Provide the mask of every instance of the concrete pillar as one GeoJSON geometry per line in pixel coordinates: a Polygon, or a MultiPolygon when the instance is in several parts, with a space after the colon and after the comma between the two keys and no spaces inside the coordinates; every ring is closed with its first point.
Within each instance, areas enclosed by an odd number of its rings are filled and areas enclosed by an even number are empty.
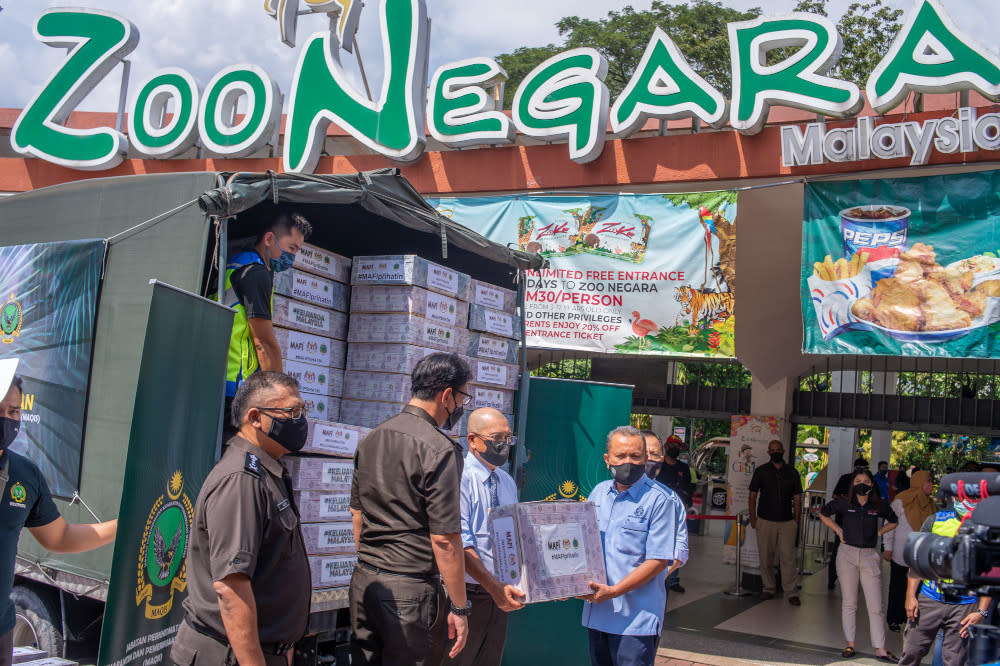
{"type": "MultiPolygon", "coordinates": [[[[831,499],[833,490],[840,476],[851,471],[856,454],[858,439],[857,428],[841,428],[835,427],[829,429],[829,464],[827,474],[827,500],[831,499]]],[[[859,384],[861,377],[860,373],[855,371],[838,371],[831,373],[831,391],[835,393],[853,393],[860,390],[859,384]]]]}
{"type": "Polygon", "coordinates": [[[661,442],[672,434],[673,426],[673,416],[667,416],[654,414],[650,416],[651,420],[651,430],[660,438],[661,442]]]}
{"type": "MultiPolygon", "coordinates": [[[[892,431],[880,430],[873,430],[871,440],[871,458],[870,462],[873,473],[877,470],[878,461],[883,460],[888,461],[892,469],[891,450],[892,431]]],[[[896,393],[896,388],[898,373],[894,372],[874,372],[872,376],[873,385],[872,391],[876,394],[892,395],[896,393]]]]}
{"type": "Polygon", "coordinates": [[[783,425],[779,436],[788,451],[792,445],[791,426],[788,420],[792,412],[792,400],[797,380],[793,378],[784,378],[769,386],[762,385],[755,377],[751,385],[751,415],[763,417],[777,417],[783,419],[783,425]]]}

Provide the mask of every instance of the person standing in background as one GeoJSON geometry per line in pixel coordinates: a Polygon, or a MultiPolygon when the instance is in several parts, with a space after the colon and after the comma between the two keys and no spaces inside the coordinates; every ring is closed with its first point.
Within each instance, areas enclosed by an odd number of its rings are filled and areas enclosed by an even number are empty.
{"type": "Polygon", "coordinates": [[[890,502],[889,489],[890,486],[888,476],[888,471],[889,467],[887,461],[879,461],[877,465],[877,472],[874,477],[879,496],[884,502],[890,502]]]}
{"type": "Polygon", "coordinates": [[[773,598],[777,590],[776,570],[780,567],[784,595],[792,606],[799,606],[801,602],[797,592],[798,577],[795,558],[795,544],[801,512],[802,489],[800,476],[793,467],[785,463],[783,443],[778,440],[771,440],[768,445],[769,462],[756,468],[749,484],[749,517],[751,526],[756,530],[760,557],[760,567],[763,587],[760,597],[764,601],[773,598]]]}
{"type": "Polygon", "coordinates": [[[649,478],[655,479],[658,475],[663,458],[663,447],[659,439],[653,431],[649,430],[640,430],[645,440],[647,453],[646,474],[649,478]]]}
{"type": "Polygon", "coordinates": [[[917,471],[911,479],[911,488],[898,494],[890,506],[899,519],[897,527],[883,536],[884,559],[890,563],[890,575],[886,619],[890,631],[899,632],[907,620],[905,607],[908,569],[903,556],[904,549],[910,534],[921,526],[935,511],[934,503],[930,496],[933,491],[933,484],[930,471],[917,471]]]}
{"type": "MultiPolygon", "coordinates": [[[[655,479],[672,490],[677,494],[686,510],[692,505],[694,486],[691,476],[690,467],[679,459],[682,450],[683,442],[677,435],[670,435],[665,441],[663,460],[660,465],[660,469],[655,479]]],[[[671,591],[683,594],[686,590],[681,584],[678,570],[674,569],[668,577],[666,584],[671,591]]]]}

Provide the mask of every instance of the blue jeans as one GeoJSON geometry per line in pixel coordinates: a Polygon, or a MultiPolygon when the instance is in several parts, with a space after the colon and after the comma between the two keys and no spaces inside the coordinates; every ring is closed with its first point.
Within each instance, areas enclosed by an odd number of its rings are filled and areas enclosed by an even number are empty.
{"type": "Polygon", "coordinates": [[[679,569],[677,569],[669,576],[666,581],[666,585],[668,589],[672,586],[680,583],[679,576],[679,569]]]}
{"type": "Polygon", "coordinates": [[[634,636],[610,634],[589,628],[589,647],[592,666],[653,666],[655,659],[659,636],[634,636]]]}

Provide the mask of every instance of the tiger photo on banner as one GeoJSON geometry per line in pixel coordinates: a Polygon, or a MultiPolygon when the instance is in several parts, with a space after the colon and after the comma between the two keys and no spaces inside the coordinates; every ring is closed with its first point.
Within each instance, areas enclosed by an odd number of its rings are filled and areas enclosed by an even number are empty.
{"type": "Polygon", "coordinates": [[[735,268],[737,193],[733,191],[701,193],[576,196],[539,194],[520,196],[427,199],[441,214],[497,242],[547,257],[547,268],[526,273],[526,345],[536,348],[565,349],[610,353],[732,358],[735,354],[736,275],[735,268]]]}

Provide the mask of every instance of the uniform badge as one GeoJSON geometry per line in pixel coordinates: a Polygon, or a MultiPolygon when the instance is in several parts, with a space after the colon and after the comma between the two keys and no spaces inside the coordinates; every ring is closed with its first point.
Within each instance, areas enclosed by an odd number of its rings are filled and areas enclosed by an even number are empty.
{"type": "Polygon", "coordinates": [[[141,607],[145,601],[144,616],[149,619],[163,618],[171,612],[175,592],[183,592],[186,588],[186,560],[192,529],[194,508],[190,498],[184,492],[184,480],[180,471],[175,471],[166,484],[166,494],[159,497],[152,506],[145,527],[138,556],[138,573],[136,593],[136,606],[141,607]]]}
{"type": "Polygon", "coordinates": [[[260,461],[259,457],[253,453],[247,452],[245,455],[245,464],[244,466],[245,470],[257,476],[261,476],[260,461]]]}
{"type": "Polygon", "coordinates": [[[15,294],[11,294],[9,300],[4,303],[0,308],[0,339],[4,343],[12,343],[15,338],[20,334],[23,322],[22,316],[23,312],[21,304],[16,299],[15,294]]]}
{"type": "Polygon", "coordinates": [[[24,486],[19,482],[15,482],[11,488],[10,494],[13,501],[19,504],[24,503],[27,494],[24,486]]]}

